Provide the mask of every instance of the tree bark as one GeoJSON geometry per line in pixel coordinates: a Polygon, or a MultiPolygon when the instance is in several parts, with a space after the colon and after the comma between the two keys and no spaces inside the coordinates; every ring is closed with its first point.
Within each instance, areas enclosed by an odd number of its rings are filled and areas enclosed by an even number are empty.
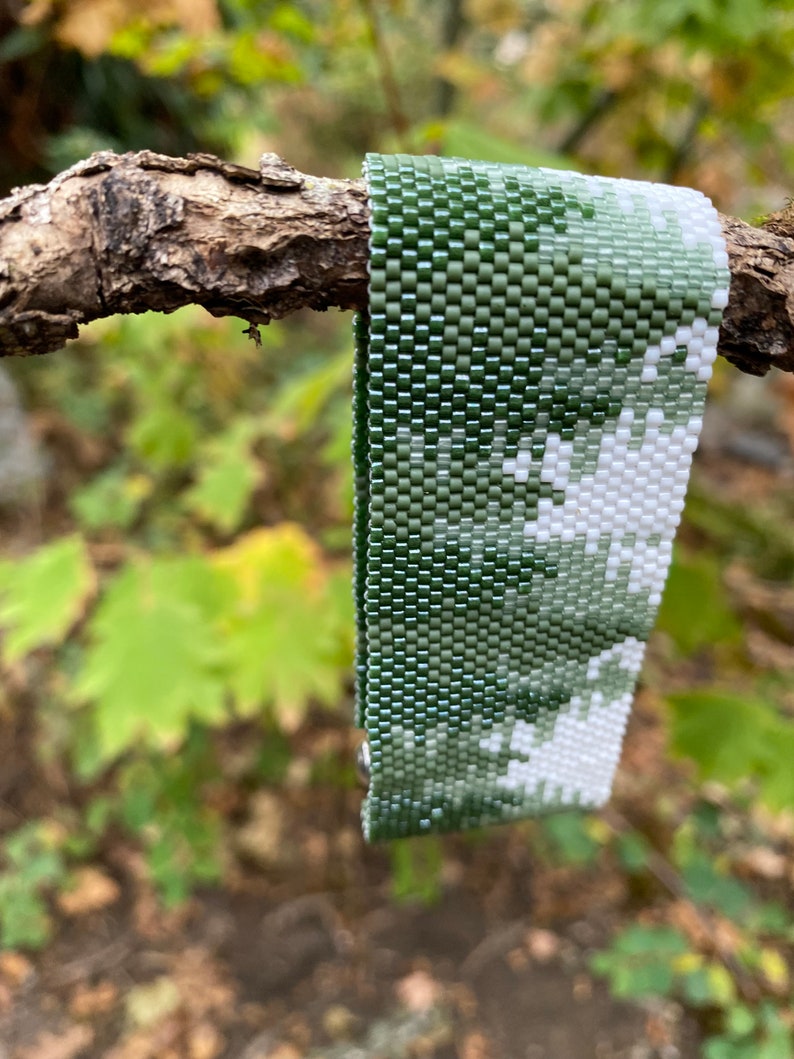
{"type": "MultiPolygon", "coordinates": [[[[264,155],[257,171],[202,154],[177,159],[144,151],[121,155],[102,151],[59,175],[49,183],[16,190],[0,204],[0,356],[52,352],[77,335],[79,324],[118,313],[169,312],[189,303],[200,304],[215,316],[234,315],[255,326],[305,307],[355,309],[367,304],[369,213],[364,181],[317,178],[301,174],[273,155],[264,155]]],[[[794,209],[785,209],[757,229],[735,218],[721,217],[730,259],[731,289],[720,334],[719,353],[745,372],[763,376],[772,366],[794,373],[794,209]]]]}

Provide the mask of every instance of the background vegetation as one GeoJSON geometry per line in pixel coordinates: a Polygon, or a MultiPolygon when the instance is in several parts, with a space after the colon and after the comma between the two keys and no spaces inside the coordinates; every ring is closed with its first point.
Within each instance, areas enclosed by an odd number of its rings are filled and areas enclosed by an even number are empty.
{"type": "MultiPolygon", "coordinates": [[[[351,320],[337,313],[267,327],[261,352],[241,336],[242,324],[187,311],[103,322],[55,357],[5,365],[0,388],[0,667],[0,943],[10,955],[55,945],[69,917],[114,903],[120,889],[156,893],[160,908],[181,906],[197,887],[234,887],[246,862],[270,863],[239,836],[269,812],[262,791],[299,790],[334,803],[340,828],[356,815],[349,738],[351,660],[349,403],[351,320]]],[[[700,187],[724,211],[752,219],[782,205],[794,156],[794,3],[768,0],[443,0],[291,0],[30,0],[0,8],[0,181],[6,187],[47,177],[96,149],[209,150],[253,166],[262,150],[276,150],[309,173],[353,176],[368,149],[430,151],[682,183],[700,187]]],[[[619,880],[619,895],[587,960],[615,997],[680,1003],[707,1059],[785,1059],[794,1055],[792,887],[794,883],[794,595],[794,390],[786,379],[748,380],[721,364],[714,379],[710,417],[657,634],[652,644],[615,806],[593,817],[567,814],[511,831],[537,861],[584,891],[590,877],[619,880]]],[[[429,841],[396,845],[390,855],[394,899],[441,900],[453,862],[475,863],[479,846],[429,841]]],[[[19,964],[0,964],[0,1014],[3,982],[19,964]]],[[[547,921],[564,933],[559,909],[547,921]]]]}

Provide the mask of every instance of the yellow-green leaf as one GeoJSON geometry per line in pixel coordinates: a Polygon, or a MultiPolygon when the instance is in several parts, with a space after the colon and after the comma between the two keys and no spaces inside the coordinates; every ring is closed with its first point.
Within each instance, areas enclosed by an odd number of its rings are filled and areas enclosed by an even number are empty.
{"type": "Polygon", "coordinates": [[[723,1008],[727,1008],[736,1001],[736,985],[734,979],[725,966],[714,961],[707,964],[706,971],[711,999],[723,1008]]]}
{"type": "Polygon", "coordinates": [[[778,950],[766,947],[761,950],[759,961],[759,967],[770,985],[777,991],[786,990],[789,984],[789,971],[787,962],[778,950]]]}
{"type": "Polygon", "coordinates": [[[73,692],[76,700],[93,702],[101,757],[108,760],[142,739],[151,745],[172,746],[181,740],[192,717],[215,723],[224,718],[225,671],[223,651],[216,634],[215,619],[224,604],[224,581],[202,557],[164,559],[127,566],[110,584],[90,623],[90,644],[73,692]]]}
{"type": "Polygon", "coordinates": [[[6,561],[0,567],[0,624],[6,631],[3,646],[3,659],[11,664],[35,648],[60,643],[84,612],[85,606],[95,587],[95,575],[82,536],[70,535],[41,548],[21,561],[6,561]]]}
{"type": "Polygon", "coordinates": [[[340,607],[337,588],[315,543],[296,525],[282,524],[277,527],[257,530],[240,538],[234,545],[215,554],[215,564],[232,578],[237,590],[236,606],[226,614],[222,624],[224,642],[230,657],[230,686],[238,709],[249,714],[264,704],[272,704],[282,724],[294,725],[312,696],[329,704],[339,694],[341,677],[349,663],[347,613],[340,607]]]}

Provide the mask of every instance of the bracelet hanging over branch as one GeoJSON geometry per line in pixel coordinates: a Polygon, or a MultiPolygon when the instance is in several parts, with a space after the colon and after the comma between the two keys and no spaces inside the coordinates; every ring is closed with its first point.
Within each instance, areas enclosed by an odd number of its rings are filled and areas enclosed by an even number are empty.
{"type": "MultiPolygon", "coordinates": [[[[361,309],[367,305],[369,217],[366,189],[363,180],[340,180],[303,175],[273,154],[263,155],[257,170],[225,162],[207,153],[175,158],[144,151],[120,155],[102,151],[55,177],[50,183],[18,189],[0,203],[0,355],[26,355],[53,352],[78,335],[78,326],[109,315],[171,310],[198,303],[215,316],[237,316],[250,325],[246,332],[255,338],[259,326],[301,309],[361,309]]],[[[727,216],[720,216],[729,254],[731,276],[730,297],[721,328],[718,352],[744,372],[762,376],[772,367],[794,373],[794,209],[786,208],[758,228],[727,216]]]]}

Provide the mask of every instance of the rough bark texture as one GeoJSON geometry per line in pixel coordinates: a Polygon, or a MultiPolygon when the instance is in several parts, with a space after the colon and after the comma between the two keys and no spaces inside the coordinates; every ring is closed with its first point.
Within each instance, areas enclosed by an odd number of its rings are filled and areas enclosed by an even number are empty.
{"type": "Polygon", "coordinates": [[[49,185],[21,188],[0,204],[0,354],[21,355],[54,351],[76,335],[81,323],[118,313],[173,310],[190,303],[200,304],[215,316],[233,315],[258,325],[301,308],[355,307],[366,303],[368,212],[364,183],[305,177],[273,156],[263,156],[259,171],[229,164],[206,154],[173,159],[147,151],[119,156],[103,151],[58,176],[49,185]]]}
{"type": "MultiPolygon", "coordinates": [[[[174,159],[146,151],[132,154],[99,153],[59,175],[47,185],[22,188],[0,203],[0,355],[24,355],[54,351],[78,333],[78,324],[117,313],[173,310],[188,303],[202,304],[213,316],[234,315],[256,326],[304,307],[354,309],[366,305],[369,217],[364,181],[323,179],[302,175],[272,154],[263,156],[258,171],[227,163],[207,154],[174,159]]],[[[784,210],[759,228],[722,216],[732,275],[730,297],[721,332],[719,352],[744,371],[761,376],[773,366],[794,373],[794,210],[784,210]]]]}
{"type": "Polygon", "coordinates": [[[751,374],[764,375],[772,366],[788,372],[794,372],[794,211],[788,209],[771,216],[761,228],[755,228],[738,219],[721,216],[730,262],[731,279],[729,301],[723,317],[718,352],[742,370],[751,374]]]}

